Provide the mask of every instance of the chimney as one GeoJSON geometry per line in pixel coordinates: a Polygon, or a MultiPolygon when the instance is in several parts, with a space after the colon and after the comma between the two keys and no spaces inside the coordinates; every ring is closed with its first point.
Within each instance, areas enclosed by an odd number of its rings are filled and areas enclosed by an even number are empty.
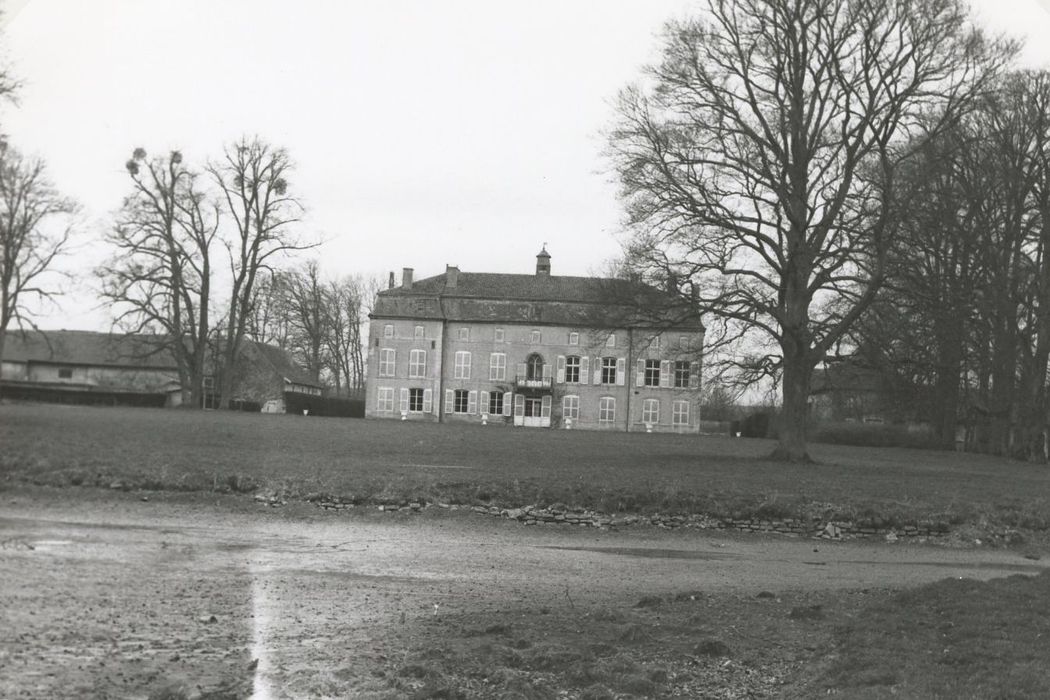
{"type": "Polygon", "coordinates": [[[677,296],[679,292],[678,285],[678,281],[677,276],[673,273],[669,273],[666,284],[667,284],[667,291],[668,295],[673,296],[677,296]]]}
{"type": "Polygon", "coordinates": [[[413,268],[405,267],[402,274],[402,288],[405,290],[411,290],[413,282],[413,268]]]}
{"type": "Polygon", "coordinates": [[[388,288],[392,290],[395,286],[395,273],[392,271],[390,271],[389,276],[388,288]]]}
{"type": "Polygon", "coordinates": [[[460,271],[457,266],[447,265],[446,268],[446,287],[452,289],[456,288],[458,283],[458,276],[460,271]]]}
{"type": "Polygon", "coordinates": [[[536,257],[536,275],[538,276],[549,277],[551,271],[550,256],[545,247],[545,243],[540,253],[536,257]]]}

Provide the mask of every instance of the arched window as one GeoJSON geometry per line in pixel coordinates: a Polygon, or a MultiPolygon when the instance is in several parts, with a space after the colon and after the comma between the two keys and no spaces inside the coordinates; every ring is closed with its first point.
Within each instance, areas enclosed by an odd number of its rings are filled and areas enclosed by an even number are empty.
{"type": "Polygon", "coordinates": [[[541,380],[543,377],[543,369],[544,363],[542,358],[539,354],[533,353],[527,358],[526,367],[526,378],[529,380],[541,380]]]}

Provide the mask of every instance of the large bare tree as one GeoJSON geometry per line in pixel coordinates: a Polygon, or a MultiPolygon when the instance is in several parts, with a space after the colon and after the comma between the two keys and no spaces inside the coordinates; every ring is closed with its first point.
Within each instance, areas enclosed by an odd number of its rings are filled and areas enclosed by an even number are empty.
{"type": "Polygon", "coordinates": [[[136,148],[126,165],[133,189],[125,199],[116,224],[106,239],[113,249],[113,256],[98,271],[102,284],[102,295],[112,303],[115,313],[114,323],[126,331],[153,335],[150,352],[169,352],[175,360],[183,396],[182,406],[198,408],[202,406],[204,377],[208,372],[212,270],[211,253],[220,219],[218,206],[201,188],[198,175],[186,166],[179,150],[150,159],[143,148],[136,148]]]}
{"type": "Polygon", "coordinates": [[[23,156],[12,148],[0,142],[0,360],[2,360],[7,332],[13,324],[23,331],[26,325],[36,328],[26,303],[30,298],[37,302],[51,300],[58,290],[48,276],[54,269],[55,260],[68,248],[76,206],[71,200],[59,194],[48,178],[43,161],[23,156]]]}
{"type": "Polygon", "coordinates": [[[229,299],[219,349],[221,356],[220,390],[222,406],[228,408],[232,399],[235,370],[250,320],[261,275],[272,270],[274,262],[284,254],[312,246],[301,241],[295,227],[304,209],[290,192],[288,179],[292,166],[288,153],[282,148],[275,147],[256,137],[244,137],[225,148],[222,159],[208,165],[208,170],[218,187],[232,221],[231,233],[223,240],[228,252],[231,280],[229,299]]]}
{"type": "Polygon", "coordinates": [[[806,425],[810,379],[815,366],[871,302],[884,276],[885,256],[898,224],[894,180],[912,145],[951,124],[988,85],[1011,51],[1008,45],[985,41],[971,25],[959,0],[709,0],[702,19],[669,23],[664,34],[662,63],[649,69],[647,83],[624,90],[618,103],[619,121],[610,134],[611,152],[635,236],[631,249],[635,263],[660,276],[693,281],[703,311],[737,328],[750,347],[774,346],[763,361],[779,370],[783,398],[776,459],[807,460],[806,425]]]}
{"type": "Polygon", "coordinates": [[[298,269],[287,272],[283,277],[286,298],[287,322],[293,352],[316,382],[320,380],[322,370],[329,365],[329,339],[332,310],[327,285],[322,278],[319,263],[312,259],[298,269]]]}

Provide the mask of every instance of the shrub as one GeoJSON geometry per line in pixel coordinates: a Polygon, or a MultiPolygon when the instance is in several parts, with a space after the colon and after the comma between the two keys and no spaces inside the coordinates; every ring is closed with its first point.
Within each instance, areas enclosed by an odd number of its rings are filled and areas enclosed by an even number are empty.
{"type": "Polygon", "coordinates": [[[813,442],[870,447],[905,447],[925,449],[935,449],[939,447],[936,437],[930,430],[911,431],[905,425],[869,423],[824,423],[816,426],[810,433],[810,438],[813,442]]]}

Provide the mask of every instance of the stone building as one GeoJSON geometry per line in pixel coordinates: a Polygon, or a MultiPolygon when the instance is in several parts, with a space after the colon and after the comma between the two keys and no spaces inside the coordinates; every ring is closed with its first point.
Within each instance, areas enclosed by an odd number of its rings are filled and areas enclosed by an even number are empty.
{"type": "Polygon", "coordinates": [[[443,274],[415,281],[412,268],[404,268],[401,285],[379,292],[370,319],[366,417],[445,422],[501,423],[518,426],[629,431],[698,432],[701,355],[705,330],[694,307],[663,291],[627,280],[551,275],[550,257],[545,249],[538,254],[534,275],[463,272],[450,265],[443,274]]]}
{"type": "MultiPolygon", "coordinates": [[[[155,335],[60,330],[7,332],[0,372],[0,388],[6,398],[71,403],[178,407],[182,397],[176,360],[155,335]]],[[[297,408],[307,399],[322,396],[322,385],[294,362],[285,351],[270,345],[245,340],[235,378],[233,402],[241,408],[284,413],[290,397],[297,408]]],[[[205,377],[204,408],[218,407],[214,374],[205,377]]]]}

